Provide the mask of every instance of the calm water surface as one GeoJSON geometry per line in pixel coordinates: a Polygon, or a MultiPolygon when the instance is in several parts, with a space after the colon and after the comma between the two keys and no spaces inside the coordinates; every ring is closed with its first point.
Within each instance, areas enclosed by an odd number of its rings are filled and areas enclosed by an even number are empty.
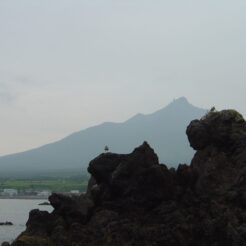
{"type": "Polygon", "coordinates": [[[13,223],[15,225],[11,226],[0,226],[0,243],[4,242],[2,241],[7,241],[12,242],[21,232],[25,230],[26,227],[25,224],[28,219],[29,213],[30,210],[38,208],[40,210],[45,210],[50,212],[54,209],[50,206],[41,206],[37,204],[48,200],[28,200],[6,199],[0,199],[0,222],[4,222],[9,221],[13,223]]]}

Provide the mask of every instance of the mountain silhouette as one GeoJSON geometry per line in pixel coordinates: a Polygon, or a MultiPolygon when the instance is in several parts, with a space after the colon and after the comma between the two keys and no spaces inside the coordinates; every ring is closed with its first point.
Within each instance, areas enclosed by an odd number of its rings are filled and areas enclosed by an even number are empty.
{"type": "Polygon", "coordinates": [[[147,141],[155,150],[158,155],[161,162],[169,166],[175,167],[180,163],[189,163],[194,153],[188,142],[185,132],[187,126],[191,120],[202,117],[207,110],[196,107],[189,103],[185,96],[175,100],[163,108],[151,114],[138,114],[126,121],[121,123],[106,122],[102,124],[74,133],[67,137],[59,141],[34,149],[20,153],[0,157],[0,167],[2,175],[7,174],[21,173],[25,174],[30,173],[48,173],[53,171],[70,170],[75,170],[87,167],[90,160],[104,151],[104,148],[107,144],[110,152],[121,153],[128,153],[136,146],[140,145],[143,141],[147,141]]]}

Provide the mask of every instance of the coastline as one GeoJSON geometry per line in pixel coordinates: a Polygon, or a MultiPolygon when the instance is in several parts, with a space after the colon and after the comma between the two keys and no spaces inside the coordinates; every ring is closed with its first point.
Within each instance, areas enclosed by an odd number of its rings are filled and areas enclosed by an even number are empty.
{"type": "Polygon", "coordinates": [[[13,196],[15,197],[11,196],[2,196],[1,195],[0,200],[10,199],[17,200],[46,200],[49,198],[47,197],[31,196],[13,196]]]}

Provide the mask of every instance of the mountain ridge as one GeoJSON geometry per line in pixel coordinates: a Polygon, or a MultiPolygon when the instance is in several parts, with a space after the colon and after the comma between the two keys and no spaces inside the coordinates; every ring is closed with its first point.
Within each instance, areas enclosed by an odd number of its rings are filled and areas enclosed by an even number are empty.
{"type": "Polygon", "coordinates": [[[173,166],[177,166],[181,162],[189,162],[193,153],[188,144],[184,131],[189,122],[195,118],[199,118],[206,113],[205,109],[198,108],[189,103],[186,98],[182,97],[168,104],[167,106],[149,114],[137,114],[125,121],[120,123],[106,122],[75,132],[60,140],[26,151],[0,157],[0,167],[3,173],[7,170],[10,172],[20,168],[30,171],[34,168],[37,172],[44,171],[51,169],[65,169],[86,167],[90,159],[102,152],[105,145],[109,145],[110,151],[125,153],[129,152],[133,147],[146,140],[152,144],[156,149],[161,161],[173,166]],[[175,147],[185,143],[186,147],[181,151],[182,153],[179,158],[175,158],[175,147]],[[162,146],[171,145],[165,153],[161,154],[162,146]],[[179,136],[175,136],[176,133],[183,134],[179,136]]]}

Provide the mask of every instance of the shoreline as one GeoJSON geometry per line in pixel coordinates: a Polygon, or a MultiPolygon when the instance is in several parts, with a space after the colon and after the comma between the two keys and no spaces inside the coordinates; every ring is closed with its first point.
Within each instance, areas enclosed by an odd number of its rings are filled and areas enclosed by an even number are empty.
{"type": "Polygon", "coordinates": [[[13,199],[20,200],[48,200],[48,197],[44,197],[30,196],[16,196],[12,197],[4,196],[5,197],[0,196],[0,200],[3,199],[1,200],[7,199],[11,199],[15,200],[13,199]]]}

